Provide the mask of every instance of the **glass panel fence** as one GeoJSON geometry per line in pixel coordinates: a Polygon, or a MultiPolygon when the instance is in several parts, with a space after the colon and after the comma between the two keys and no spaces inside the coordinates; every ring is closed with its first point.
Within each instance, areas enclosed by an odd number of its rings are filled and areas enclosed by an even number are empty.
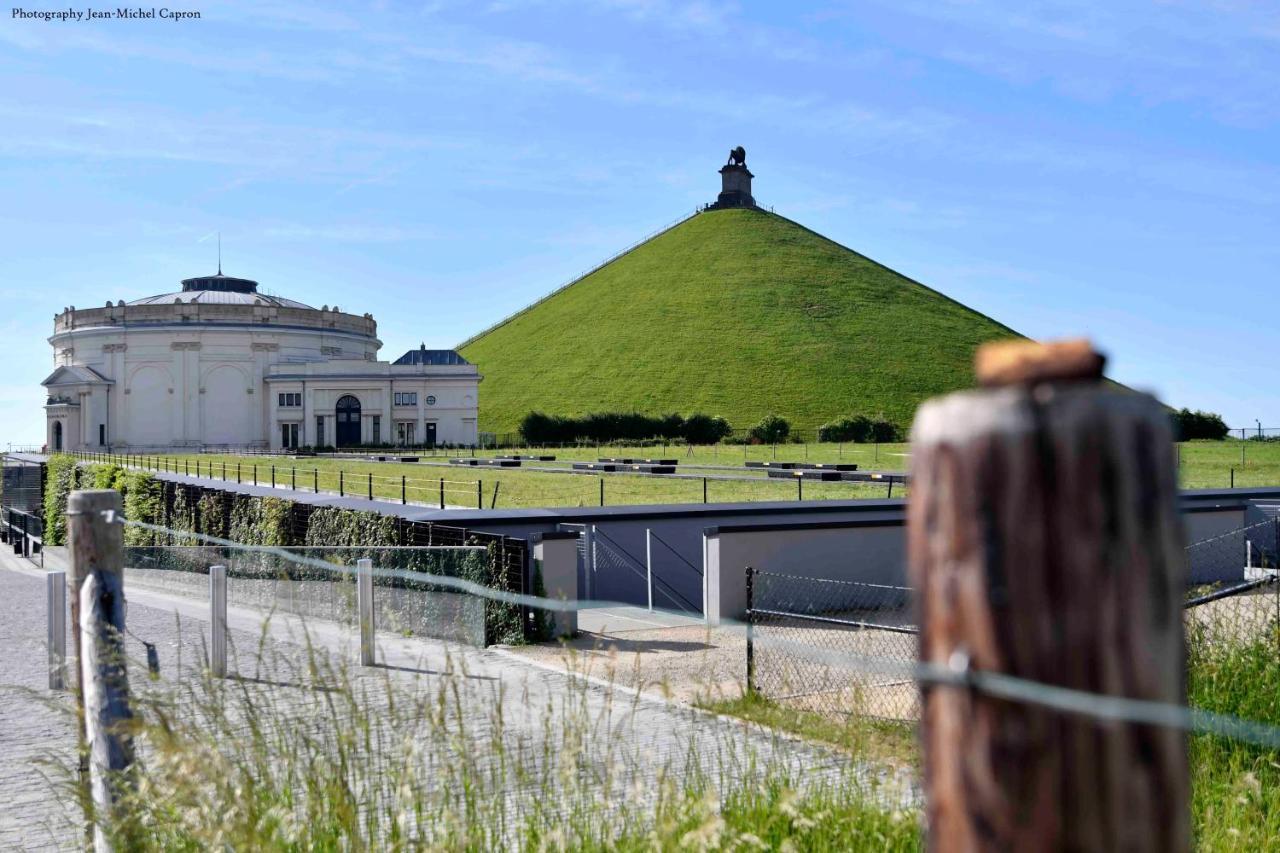
{"type": "Polygon", "coordinates": [[[151,589],[206,600],[209,595],[209,566],[221,564],[227,567],[227,604],[356,626],[358,619],[356,583],[357,560],[370,559],[373,565],[374,608],[377,631],[442,639],[479,646],[485,645],[485,599],[441,584],[437,578],[457,578],[485,585],[490,558],[484,547],[273,547],[200,545],[125,547],[125,586],[151,589]]]}

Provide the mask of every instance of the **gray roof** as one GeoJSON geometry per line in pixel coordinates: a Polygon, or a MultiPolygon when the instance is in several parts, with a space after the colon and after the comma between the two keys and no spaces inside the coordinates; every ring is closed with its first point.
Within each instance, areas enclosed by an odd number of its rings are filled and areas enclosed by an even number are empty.
{"type": "Polygon", "coordinates": [[[176,303],[179,299],[185,303],[240,305],[269,305],[286,308],[315,309],[311,306],[294,300],[260,293],[244,293],[232,291],[206,290],[194,290],[162,294],[129,301],[127,305],[151,305],[176,303]]]}
{"type": "Polygon", "coordinates": [[[426,349],[424,344],[417,349],[410,350],[396,360],[393,364],[400,365],[466,365],[470,363],[454,350],[434,350],[426,349]]]}
{"type": "Polygon", "coordinates": [[[127,305],[143,305],[172,304],[180,300],[185,303],[236,305],[268,305],[287,308],[314,309],[309,305],[289,299],[257,293],[258,281],[223,275],[220,264],[217,274],[183,279],[183,291],[147,297],[131,301],[127,305]]]}
{"type": "Polygon", "coordinates": [[[61,365],[40,384],[47,386],[54,385],[69,385],[102,383],[114,384],[112,380],[108,379],[87,365],[61,365]]]}

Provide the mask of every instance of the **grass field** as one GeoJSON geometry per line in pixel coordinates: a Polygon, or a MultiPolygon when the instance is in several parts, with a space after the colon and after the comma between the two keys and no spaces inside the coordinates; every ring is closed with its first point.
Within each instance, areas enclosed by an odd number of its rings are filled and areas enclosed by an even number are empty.
{"type": "MultiPolygon", "coordinates": [[[[890,494],[887,485],[807,481],[800,490],[795,481],[770,479],[761,471],[743,468],[744,461],[856,462],[862,470],[901,472],[910,468],[910,445],[794,444],[777,446],[631,447],[572,448],[546,451],[558,457],[555,463],[525,463],[552,465],[610,457],[675,458],[690,478],[650,477],[627,474],[574,474],[541,472],[524,469],[471,468],[447,464],[458,452],[419,455],[419,463],[371,462],[358,457],[299,458],[202,454],[185,456],[146,457],[150,465],[195,474],[197,462],[204,474],[233,481],[238,477],[244,482],[271,483],[273,465],[277,486],[296,485],[299,490],[368,495],[398,501],[403,493],[409,503],[438,505],[442,478],[446,505],[471,507],[495,505],[499,508],[600,505],[600,483],[604,483],[604,504],[702,503],[705,476],[707,502],[818,500],[884,498],[890,494]]],[[[1280,485],[1280,442],[1186,442],[1178,445],[1180,481],[1184,488],[1215,488],[1280,485]]],[[[906,489],[895,484],[892,497],[906,496],[906,489]]],[[[482,452],[485,456],[522,452],[517,450],[482,452]]]]}
{"type": "Polygon", "coordinates": [[[1003,325],[786,219],[764,211],[726,210],[704,212],[650,241],[461,348],[485,377],[480,406],[481,429],[509,433],[529,411],[576,416],[594,411],[701,412],[725,417],[734,427],[745,428],[772,412],[808,428],[848,414],[883,415],[905,425],[920,402],[936,394],[971,386],[973,349],[982,341],[1016,335],[1003,325]]]}

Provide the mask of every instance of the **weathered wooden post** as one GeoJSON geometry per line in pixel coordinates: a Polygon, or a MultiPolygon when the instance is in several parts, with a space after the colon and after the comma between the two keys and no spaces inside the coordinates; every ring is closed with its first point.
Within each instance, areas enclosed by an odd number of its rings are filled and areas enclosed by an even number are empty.
{"type": "Polygon", "coordinates": [[[123,586],[123,534],[121,494],[108,490],[75,491],[68,498],[67,528],[77,606],[73,612],[77,639],[80,699],[83,710],[83,734],[88,760],[89,787],[94,810],[94,848],[99,851],[112,849],[105,828],[115,819],[118,801],[128,781],[127,772],[133,762],[133,748],[128,726],[131,716],[124,643],[125,605],[123,586]]]}
{"type": "Polygon", "coordinates": [[[360,663],[364,666],[373,666],[375,662],[375,620],[372,559],[359,559],[357,563],[357,594],[360,652],[360,663]]]}
{"type": "MultiPolygon", "coordinates": [[[[922,662],[1010,676],[1099,694],[1178,704],[1185,700],[1182,601],[1186,573],[1168,416],[1155,399],[1101,383],[1104,358],[1080,341],[1047,345],[1019,342],[986,345],[978,352],[977,375],[985,389],[958,393],[923,404],[912,429],[913,477],[909,500],[910,575],[918,591],[922,662]]],[[[1190,848],[1186,736],[1174,729],[1072,716],[1027,703],[993,698],[974,688],[923,685],[922,727],[930,849],[942,851],[1011,850],[1093,850],[1184,851],[1190,848]]]]}

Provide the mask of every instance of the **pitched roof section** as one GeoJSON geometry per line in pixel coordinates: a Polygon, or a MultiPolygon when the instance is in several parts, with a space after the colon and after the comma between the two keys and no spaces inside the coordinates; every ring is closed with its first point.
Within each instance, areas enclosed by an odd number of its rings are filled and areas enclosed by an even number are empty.
{"type": "Polygon", "coordinates": [[[454,350],[428,350],[423,343],[419,349],[408,351],[393,363],[397,365],[430,365],[434,366],[451,365],[466,365],[471,363],[454,350]]]}
{"type": "Polygon", "coordinates": [[[65,385],[96,384],[114,384],[113,380],[108,379],[92,368],[84,365],[60,366],[41,383],[45,387],[65,385]]]}

